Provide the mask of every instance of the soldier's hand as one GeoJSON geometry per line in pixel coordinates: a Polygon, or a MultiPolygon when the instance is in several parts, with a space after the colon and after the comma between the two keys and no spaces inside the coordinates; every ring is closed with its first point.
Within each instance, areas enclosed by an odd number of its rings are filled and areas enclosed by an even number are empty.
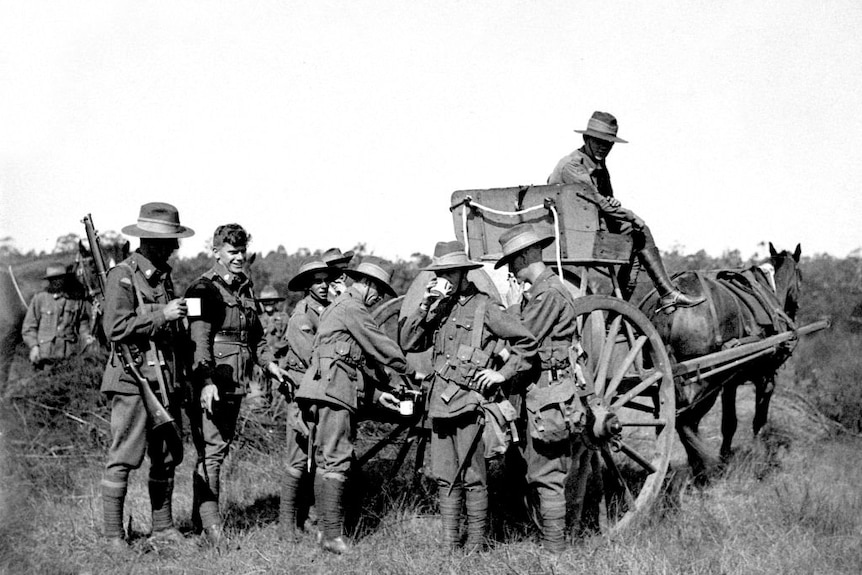
{"type": "Polygon", "coordinates": [[[204,386],[201,391],[200,402],[202,410],[203,409],[208,413],[212,414],[212,403],[220,400],[217,386],[211,383],[204,386]]]}
{"type": "Polygon", "coordinates": [[[479,391],[484,395],[488,395],[497,389],[501,383],[505,382],[505,377],[497,371],[487,368],[480,371],[475,378],[476,383],[479,385],[479,391]]]}
{"type": "Polygon", "coordinates": [[[280,367],[274,362],[270,362],[267,366],[267,372],[275,379],[281,383],[283,383],[288,372],[280,367]]]}
{"type": "Polygon", "coordinates": [[[382,392],[377,400],[380,405],[389,409],[396,411],[400,411],[400,402],[392,393],[386,392],[382,392]]]}
{"type": "Polygon", "coordinates": [[[41,353],[38,344],[30,349],[29,357],[29,361],[34,364],[38,363],[41,359],[41,353]]]}
{"type": "Polygon", "coordinates": [[[184,298],[178,298],[173,300],[172,300],[163,308],[163,312],[167,321],[173,321],[187,317],[188,309],[184,298]]]}
{"type": "Polygon", "coordinates": [[[617,198],[613,197],[607,197],[608,204],[613,208],[617,208],[621,206],[621,203],[617,198]]]}
{"type": "Polygon", "coordinates": [[[506,307],[519,306],[523,298],[524,290],[521,284],[513,274],[509,273],[507,278],[508,290],[505,297],[506,301],[506,307]]]}

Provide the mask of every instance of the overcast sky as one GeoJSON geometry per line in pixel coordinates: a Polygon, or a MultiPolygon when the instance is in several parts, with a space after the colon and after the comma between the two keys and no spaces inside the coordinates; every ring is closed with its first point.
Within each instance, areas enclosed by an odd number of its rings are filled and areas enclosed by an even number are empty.
{"type": "Polygon", "coordinates": [[[732,248],[750,256],[771,239],[777,247],[844,256],[862,245],[862,198],[856,191],[862,179],[862,4],[857,0],[628,2],[534,1],[169,1],[161,2],[0,0],[0,236],[12,236],[18,249],[51,249],[60,234],[83,231],[79,221],[89,211],[100,230],[116,230],[135,222],[141,202],[170,201],[198,235],[182,242],[181,255],[198,253],[216,225],[235,220],[251,230],[254,250],[348,247],[363,241],[377,254],[392,258],[432,252],[435,241],[454,238],[448,204],[453,190],[543,183],[558,160],[582,144],[579,133],[595,109],[616,114],[625,143],[616,146],[608,159],[617,197],[649,223],[661,248],[719,253],[732,248]]]}

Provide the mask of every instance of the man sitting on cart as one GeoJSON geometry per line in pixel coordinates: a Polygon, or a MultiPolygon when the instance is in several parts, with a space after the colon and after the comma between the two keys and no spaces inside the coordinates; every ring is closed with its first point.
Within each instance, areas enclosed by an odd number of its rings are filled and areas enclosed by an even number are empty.
{"type": "Polygon", "coordinates": [[[615,143],[628,143],[617,136],[618,124],[614,116],[605,112],[595,111],[589,121],[586,130],[574,130],[583,134],[584,145],[560,160],[548,179],[548,184],[571,184],[578,183],[590,185],[598,192],[593,201],[598,207],[608,230],[614,233],[630,235],[634,243],[634,251],[637,257],[633,258],[627,276],[622,278],[620,284],[627,300],[636,288],[637,273],[640,265],[644,266],[660,297],[659,309],[671,311],[676,307],[690,307],[702,303],[706,298],[684,294],[674,286],[663,264],[661,257],[650,230],[642,219],[629,210],[622,208],[620,202],[614,196],[609,174],[606,164],[606,158],[615,143]]]}

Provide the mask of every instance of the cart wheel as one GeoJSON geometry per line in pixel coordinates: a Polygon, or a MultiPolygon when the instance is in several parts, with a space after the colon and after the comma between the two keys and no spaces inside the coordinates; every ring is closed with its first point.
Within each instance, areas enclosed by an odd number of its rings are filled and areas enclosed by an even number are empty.
{"type": "Polygon", "coordinates": [[[583,352],[579,360],[588,388],[592,387],[594,395],[588,397],[590,408],[585,432],[575,443],[575,466],[573,508],[580,511],[574,519],[581,522],[581,527],[611,533],[625,528],[645,516],[660,492],[668,467],[673,440],[675,417],[675,393],[670,361],[663,343],[647,317],[630,303],[617,298],[600,295],[588,295],[575,300],[575,309],[583,352]]]}
{"type": "Polygon", "coordinates": [[[372,311],[372,317],[388,336],[397,342],[398,339],[398,327],[399,315],[404,298],[404,296],[399,296],[382,303],[372,311]]]}

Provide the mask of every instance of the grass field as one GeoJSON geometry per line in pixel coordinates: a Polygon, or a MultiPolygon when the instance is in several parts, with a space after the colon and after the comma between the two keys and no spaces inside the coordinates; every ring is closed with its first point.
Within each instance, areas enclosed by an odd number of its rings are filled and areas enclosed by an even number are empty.
{"type": "MultiPolygon", "coordinates": [[[[77,360],[67,369],[35,374],[19,361],[9,387],[2,392],[0,451],[0,573],[273,573],[474,574],[581,573],[600,574],[862,573],[862,439],[822,418],[806,398],[792,363],[781,372],[767,431],[760,442],[750,439],[751,389],[744,386],[739,395],[740,423],[733,460],[723,470],[714,472],[707,488],[693,487],[678,440],[665,490],[648,522],[612,538],[596,536],[575,540],[562,556],[549,556],[538,547],[535,532],[525,523],[510,519],[505,501],[491,501],[495,513],[494,546],[488,553],[444,553],[438,546],[440,528],[432,483],[404,472],[387,484],[388,460],[373,461],[352,483],[350,528],[355,546],[345,558],[320,552],[310,537],[293,546],[276,538],[281,424],[265,419],[245,419],[245,432],[226,465],[222,496],[228,531],[238,548],[220,554],[192,543],[184,550],[152,548],[146,538],[150,523],[145,468],[133,473],[126,507],[135,559],[119,563],[101,550],[101,501],[98,487],[107,439],[107,409],[95,389],[101,369],[97,361],[77,360]]],[[[191,531],[191,447],[177,475],[174,503],[175,518],[182,532],[191,531]]],[[[718,452],[718,408],[701,425],[702,434],[718,452]]]]}

